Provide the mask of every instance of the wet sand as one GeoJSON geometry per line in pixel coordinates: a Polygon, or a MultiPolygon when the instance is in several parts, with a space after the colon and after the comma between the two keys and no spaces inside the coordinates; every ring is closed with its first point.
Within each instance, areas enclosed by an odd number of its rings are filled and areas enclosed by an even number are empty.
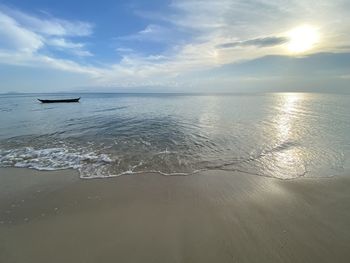
{"type": "Polygon", "coordinates": [[[286,181],[237,173],[218,171],[207,172],[191,176],[162,176],[155,174],[130,175],[111,179],[81,180],[75,171],[38,172],[31,169],[0,169],[0,262],[8,263],[73,262],[212,262],[350,262],[350,176],[342,177],[311,179],[306,178],[286,181]]]}

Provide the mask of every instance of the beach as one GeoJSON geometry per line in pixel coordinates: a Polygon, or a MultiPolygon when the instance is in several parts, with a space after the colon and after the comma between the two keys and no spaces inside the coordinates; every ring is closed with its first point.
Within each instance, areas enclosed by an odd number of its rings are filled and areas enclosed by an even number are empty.
{"type": "Polygon", "coordinates": [[[214,262],[348,262],[350,257],[350,176],[340,176],[325,178],[301,178],[290,180],[283,180],[235,172],[219,171],[209,171],[187,176],[165,176],[150,173],[127,175],[114,178],[82,180],[75,170],[66,170],[45,172],[30,169],[8,168],[0,168],[0,262],[12,263],[23,262],[214,262]]]}
{"type": "Polygon", "coordinates": [[[121,1],[38,1],[0,0],[0,263],[350,263],[350,34],[350,0],[318,1],[217,0],[121,1]]]}

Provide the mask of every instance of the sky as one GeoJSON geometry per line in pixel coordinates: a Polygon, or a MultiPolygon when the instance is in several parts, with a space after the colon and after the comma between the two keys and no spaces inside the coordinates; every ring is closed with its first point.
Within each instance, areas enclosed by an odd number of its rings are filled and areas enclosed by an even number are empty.
{"type": "Polygon", "coordinates": [[[249,92],[282,91],[321,92],[350,92],[350,0],[215,0],[134,0],[128,1],[116,0],[82,1],[62,0],[58,1],[44,0],[0,0],[0,92],[59,92],[63,91],[92,92],[249,92]]]}

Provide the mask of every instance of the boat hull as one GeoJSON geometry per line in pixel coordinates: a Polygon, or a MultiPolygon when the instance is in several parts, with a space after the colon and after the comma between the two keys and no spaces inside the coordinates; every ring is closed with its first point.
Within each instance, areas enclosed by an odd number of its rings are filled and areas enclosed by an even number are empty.
{"type": "Polygon", "coordinates": [[[79,102],[80,98],[76,98],[72,99],[63,99],[49,100],[37,99],[42,103],[68,103],[79,102]]]}

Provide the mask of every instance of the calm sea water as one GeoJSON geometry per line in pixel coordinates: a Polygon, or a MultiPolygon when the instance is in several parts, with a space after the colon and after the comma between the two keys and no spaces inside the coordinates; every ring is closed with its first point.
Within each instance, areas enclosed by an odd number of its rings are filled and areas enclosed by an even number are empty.
{"type": "Polygon", "coordinates": [[[25,167],[43,170],[51,170],[73,168],[79,170],[82,178],[106,177],[148,171],[152,171],[170,175],[189,174],[204,170],[217,169],[239,171],[257,175],[289,179],[304,176],[308,177],[329,176],[345,173],[350,167],[350,96],[346,95],[286,93],[282,94],[236,95],[163,95],[127,94],[81,94],[81,102],[69,104],[41,104],[35,98],[77,97],[74,95],[65,94],[55,95],[0,95],[0,167],[25,167]]]}

